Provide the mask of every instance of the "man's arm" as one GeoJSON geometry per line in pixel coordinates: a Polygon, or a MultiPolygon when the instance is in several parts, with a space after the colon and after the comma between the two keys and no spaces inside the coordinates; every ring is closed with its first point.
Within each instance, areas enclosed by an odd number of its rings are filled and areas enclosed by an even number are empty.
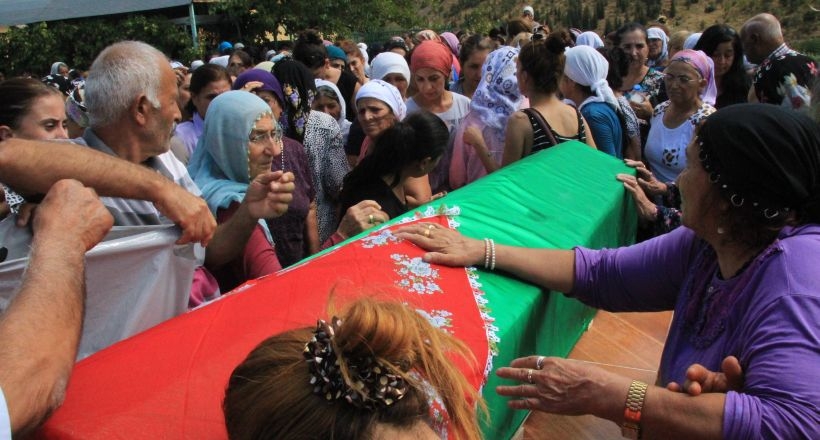
{"type": "Polygon", "coordinates": [[[76,179],[86,186],[93,188],[102,196],[107,196],[146,200],[153,202],[158,210],[183,229],[183,235],[177,243],[200,242],[206,245],[213,235],[216,223],[204,201],[153,170],[82,146],[62,142],[28,141],[13,138],[0,143],[0,181],[22,193],[45,193],[57,181],[63,179],[76,179]]]}
{"type": "Polygon", "coordinates": [[[92,190],[75,181],[63,180],[54,184],[41,204],[33,225],[34,232],[29,265],[24,276],[20,291],[0,319],[0,383],[8,405],[12,429],[15,434],[27,431],[37,426],[62,401],[66,385],[75,359],[81,331],[84,308],[84,253],[98,243],[112,226],[114,220],[92,190]]]}

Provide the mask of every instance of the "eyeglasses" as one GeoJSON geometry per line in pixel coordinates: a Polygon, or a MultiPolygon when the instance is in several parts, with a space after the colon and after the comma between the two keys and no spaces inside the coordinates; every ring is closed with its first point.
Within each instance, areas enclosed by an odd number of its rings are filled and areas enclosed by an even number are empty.
{"type": "Polygon", "coordinates": [[[249,138],[250,142],[257,143],[263,142],[268,139],[272,140],[278,143],[282,138],[282,132],[278,129],[267,131],[253,131],[249,138]]]}
{"type": "Polygon", "coordinates": [[[698,80],[689,77],[685,75],[674,75],[666,73],[663,76],[664,81],[668,83],[676,81],[683,85],[689,84],[692,81],[698,80]]]}

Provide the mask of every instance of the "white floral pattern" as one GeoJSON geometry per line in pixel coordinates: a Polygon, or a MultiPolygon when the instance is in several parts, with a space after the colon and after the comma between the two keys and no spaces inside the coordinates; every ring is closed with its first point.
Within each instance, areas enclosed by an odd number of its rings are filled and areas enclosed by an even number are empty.
{"type": "Polygon", "coordinates": [[[424,262],[421,257],[415,257],[411,258],[405,255],[397,254],[392,254],[391,257],[398,266],[395,270],[401,277],[396,283],[397,286],[409,292],[420,294],[425,294],[444,293],[436,281],[439,277],[439,272],[428,263],[424,262]]]}
{"type": "Polygon", "coordinates": [[[445,310],[434,310],[428,311],[421,309],[415,310],[426,319],[433,326],[443,331],[450,333],[449,328],[452,328],[452,318],[453,314],[449,311],[445,310]]]}
{"type": "Polygon", "coordinates": [[[369,235],[361,240],[363,248],[369,249],[399,242],[401,240],[394,235],[390,229],[385,228],[381,230],[374,234],[369,235]]]}

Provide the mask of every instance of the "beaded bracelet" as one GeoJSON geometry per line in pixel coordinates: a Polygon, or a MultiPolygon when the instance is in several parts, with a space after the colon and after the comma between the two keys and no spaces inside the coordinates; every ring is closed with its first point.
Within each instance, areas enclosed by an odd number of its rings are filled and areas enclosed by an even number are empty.
{"type": "Polygon", "coordinates": [[[496,264],[496,257],[495,244],[493,239],[489,239],[490,248],[491,260],[490,266],[489,268],[492,272],[495,268],[496,264]]]}
{"type": "Polygon", "coordinates": [[[489,268],[490,262],[490,239],[486,238],[484,238],[485,251],[484,254],[484,266],[485,268],[489,268]]]}

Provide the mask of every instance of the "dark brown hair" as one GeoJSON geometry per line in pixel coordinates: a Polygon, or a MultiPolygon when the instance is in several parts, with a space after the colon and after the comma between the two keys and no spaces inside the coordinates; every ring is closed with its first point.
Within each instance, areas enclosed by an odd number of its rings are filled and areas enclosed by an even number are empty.
{"type": "Polygon", "coordinates": [[[51,87],[38,80],[30,78],[12,78],[0,83],[0,125],[4,125],[16,130],[22,121],[28,114],[33,104],[38,98],[54,94],[63,98],[62,94],[57,88],[51,87]]]}
{"type": "MultiPolygon", "coordinates": [[[[192,74],[190,82],[190,93],[193,95],[198,95],[209,84],[216,81],[225,80],[230,84],[232,84],[231,77],[226,68],[216,64],[208,63],[196,69],[192,74]]],[[[191,99],[188,103],[186,108],[190,114],[194,114],[197,111],[191,99]]]]}
{"type": "Polygon", "coordinates": [[[355,301],[340,317],[342,323],[331,340],[333,349],[344,363],[359,356],[374,357],[386,368],[404,377],[409,386],[405,396],[389,406],[371,409],[357,407],[342,399],[328,401],[322,396],[314,394],[308,365],[303,354],[306,344],[314,334],[314,328],[292,330],[269,338],[256,347],[231,375],[223,404],[227,430],[230,439],[313,439],[356,440],[370,438],[378,425],[388,425],[399,429],[412,427],[428,418],[429,405],[426,387],[432,387],[444,403],[450,418],[450,429],[460,440],[480,440],[475,405],[484,406],[477,393],[447,356],[454,353],[467,360],[473,359],[465,345],[448,334],[435,328],[421,315],[398,302],[381,302],[366,298],[355,301]]]}
{"type": "Polygon", "coordinates": [[[524,44],[519,53],[519,59],[523,71],[527,73],[534,82],[536,90],[542,93],[553,94],[558,90],[558,83],[563,74],[565,60],[564,51],[566,47],[573,46],[570,34],[565,30],[557,30],[549,34],[546,40],[534,40],[524,44]]]}

